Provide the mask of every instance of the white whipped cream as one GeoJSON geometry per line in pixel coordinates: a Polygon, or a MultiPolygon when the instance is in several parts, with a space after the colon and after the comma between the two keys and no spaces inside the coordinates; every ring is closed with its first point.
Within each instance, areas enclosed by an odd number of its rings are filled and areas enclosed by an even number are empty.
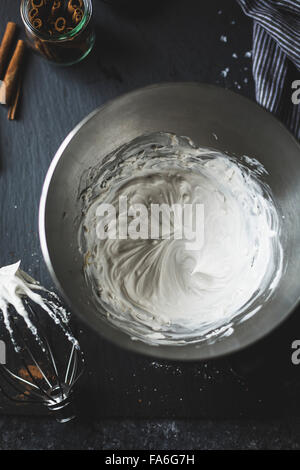
{"type": "MultiPolygon", "coordinates": [[[[11,319],[12,315],[21,317],[24,321],[27,328],[29,328],[32,334],[39,340],[39,332],[32,319],[29,313],[27,302],[31,300],[33,308],[35,304],[43,313],[48,315],[53,321],[61,327],[69,340],[78,348],[78,342],[72,335],[67,327],[69,320],[69,314],[60,303],[56,294],[47,290],[31,277],[20,269],[20,262],[0,268],[0,320],[2,316],[4,325],[10,335],[11,341],[17,350],[20,348],[15,339],[14,328],[11,319]]],[[[0,324],[0,333],[1,331],[1,322],[0,324]]]]}
{"type": "Polygon", "coordinates": [[[85,272],[88,282],[92,285],[96,302],[101,312],[106,311],[111,322],[137,339],[155,344],[181,344],[192,341],[196,342],[215,335],[232,333],[233,319],[239,319],[259,310],[263,303],[272,293],[279,281],[282,270],[282,251],[280,241],[280,221],[269,187],[259,179],[266,171],[258,162],[247,157],[238,160],[211,149],[196,148],[189,139],[176,137],[169,134],[158,134],[140,139],[110,155],[99,167],[92,170],[88,176],[89,183],[81,195],[83,202],[83,216],[80,232],[80,246],[85,258],[85,272]],[[114,239],[100,240],[97,236],[97,209],[102,202],[113,204],[118,212],[119,196],[128,196],[128,205],[141,203],[150,208],[150,204],[199,203],[204,204],[204,245],[193,251],[187,249],[187,240],[168,239],[150,240],[114,239]]]}

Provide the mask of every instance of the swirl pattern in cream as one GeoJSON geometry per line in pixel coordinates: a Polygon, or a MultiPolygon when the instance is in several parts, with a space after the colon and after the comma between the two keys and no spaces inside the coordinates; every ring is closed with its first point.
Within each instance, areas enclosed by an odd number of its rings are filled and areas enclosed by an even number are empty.
{"type": "Polygon", "coordinates": [[[85,270],[87,281],[92,285],[95,299],[101,312],[106,311],[111,322],[134,337],[155,344],[181,344],[198,341],[230,332],[235,320],[259,309],[264,301],[270,296],[279,281],[282,269],[282,251],[280,241],[280,219],[268,186],[259,180],[264,170],[259,163],[248,158],[237,160],[215,150],[198,148],[187,138],[178,138],[169,134],[158,134],[139,139],[111,155],[89,175],[89,184],[83,194],[83,218],[80,231],[80,246],[85,258],[85,270]],[[150,209],[151,204],[202,204],[204,208],[204,244],[190,251],[187,239],[121,239],[100,240],[97,236],[97,207],[102,203],[111,203],[119,212],[119,198],[126,196],[129,204],[143,204],[150,209]]]}

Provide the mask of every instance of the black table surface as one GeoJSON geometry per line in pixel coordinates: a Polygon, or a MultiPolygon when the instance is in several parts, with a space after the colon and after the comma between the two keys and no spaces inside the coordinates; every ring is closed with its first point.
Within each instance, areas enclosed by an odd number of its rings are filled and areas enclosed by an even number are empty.
{"type": "MultiPolygon", "coordinates": [[[[254,91],[249,54],[252,42],[252,23],[243,14],[234,0],[186,1],[173,0],[137,2],[133,8],[123,8],[94,0],[94,20],[97,37],[95,48],[89,57],[79,65],[67,68],[55,67],[33,54],[28,55],[22,100],[17,121],[7,122],[7,109],[0,110],[0,266],[22,259],[22,268],[50,289],[53,285],[40,252],[37,222],[40,193],[47,169],[59,145],[72,128],[90,112],[110,99],[135,88],[164,81],[198,81],[220,85],[254,99],[254,91]]],[[[24,407],[16,407],[0,401],[0,413],[4,415],[24,415],[13,418],[3,416],[0,420],[0,448],[39,448],[56,447],[135,448],[134,442],[139,448],[246,447],[299,447],[297,420],[300,416],[298,401],[300,382],[299,370],[291,362],[291,343],[300,333],[299,315],[295,314],[266,339],[238,354],[207,363],[173,363],[153,360],[118,349],[75,320],[81,343],[86,353],[88,368],[79,388],[78,412],[81,420],[66,437],[58,426],[44,417],[33,420],[31,415],[41,415],[43,410],[24,407]]],[[[0,35],[9,20],[17,22],[23,35],[19,11],[19,1],[1,0],[0,35]]],[[[133,3],[123,0],[123,5],[133,3]]]]}

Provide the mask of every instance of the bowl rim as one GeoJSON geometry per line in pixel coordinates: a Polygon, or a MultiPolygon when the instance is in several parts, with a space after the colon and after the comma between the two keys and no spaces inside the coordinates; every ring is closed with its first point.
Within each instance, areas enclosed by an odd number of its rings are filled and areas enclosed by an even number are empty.
{"type": "MultiPolygon", "coordinates": [[[[45,223],[46,215],[47,199],[53,176],[58,165],[68,145],[77,134],[94,116],[103,111],[112,104],[127,97],[152,89],[177,86],[184,87],[198,87],[207,88],[218,90],[247,102],[254,106],[267,116],[275,121],[287,132],[294,141],[300,152],[300,144],[294,136],[278,118],[254,101],[231,90],[212,84],[194,81],[176,82],[170,82],[166,81],[145,86],[121,94],[108,100],[103,104],[95,109],[79,122],[69,133],[60,145],[53,158],[47,171],[42,188],[39,207],[38,220],[39,235],[41,248],[44,259],[49,272],[55,284],[62,296],[75,314],[82,321],[90,328],[106,340],[118,347],[144,356],[174,362],[198,362],[215,359],[228,356],[241,351],[257,343],[266,337],[286,321],[300,303],[300,291],[297,299],[286,312],[284,316],[273,322],[268,331],[264,331],[256,334],[255,338],[249,336],[248,340],[244,340],[242,344],[235,344],[224,351],[218,350],[211,355],[207,354],[201,354],[201,358],[183,356],[177,359],[172,354],[168,355],[165,351],[169,349],[180,348],[184,350],[186,346],[164,345],[160,346],[134,341],[121,342],[113,337],[108,338],[86,319],[69,299],[55,273],[51,260],[47,242],[46,227],[45,223]],[[143,345],[141,352],[136,346],[138,342],[143,345]],[[164,352],[159,354],[163,347],[164,352]]],[[[112,329],[116,330],[116,326],[110,325],[112,329]]],[[[129,334],[121,333],[129,338],[129,334]]]]}

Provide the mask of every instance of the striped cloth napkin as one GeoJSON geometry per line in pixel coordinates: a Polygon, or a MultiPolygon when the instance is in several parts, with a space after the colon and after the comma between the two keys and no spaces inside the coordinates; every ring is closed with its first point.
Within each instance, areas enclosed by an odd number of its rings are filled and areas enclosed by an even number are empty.
{"type": "MultiPolygon", "coordinates": [[[[300,83],[300,0],[237,0],[246,15],[254,19],[253,32],[253,74],[255,82],[257,102],[280,118],[294,134],[300,140],[300,106],[292,96],[296,90],[291,87],[299,87],[300,83]]],[[[300,95],[297,91],[298,101],[300,95]]]]}

